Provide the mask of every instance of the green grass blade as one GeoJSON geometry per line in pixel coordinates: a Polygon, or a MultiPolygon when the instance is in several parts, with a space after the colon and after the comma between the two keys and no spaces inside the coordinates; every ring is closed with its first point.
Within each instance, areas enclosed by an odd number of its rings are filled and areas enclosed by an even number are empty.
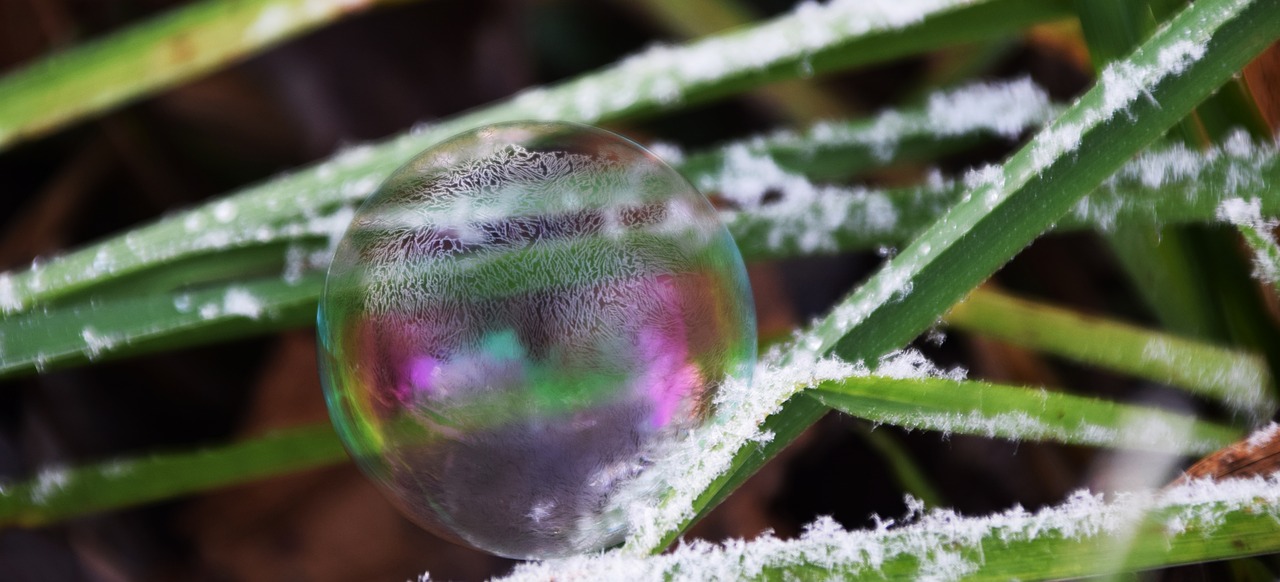
{"type": "Polygon", "coordinates": [[[101,304],[91,303],[43,312],[18,315],[0,321],[0,376],[8,376],[92,361],[211,343],[228,339],[314,324],[317,298],[323,286],[323,274],[314,273],[292,283],[277,278],[228,284],[182,293],[164,293],[119,298],[101,304]]]}
{"type": "MultiPolygon", "coordinates": [[[[351,215],[351,207],[341,207],[329,215],[252,231],[239,227],[204,232],[238,250],[191,255],[163,261],[135,277],[123,277],[93,288],[92,310],[83,302],[0,318],[0,376],[79,364],[95,359],[133,355],[177,345],[192,345],[269,332],[288,326],[306,325],[319,295],[321,270],[327,263],[331,241],[340,234],[351,215]],[[261,306],[260,317],[199,320],[174,308],[184,295],[171,290],[185,285],[214,299],[238,287],[249,292],[261,306]],[[115,342],[87,342],[87,337],[112,337],[115,342]],[[284,284],[272,274],[287,270],[284,284]]],[[[784,194],[783,202],[726,214],[728,225],[748,261],[867,249],[903,243],[933,222],[963,196],[964,184],[949,182],[885,191],[817,185],[784,170],[769,156],[751,154],[752,148],[777,146],[783,151],[803,152],[812,147],[831,151],[867,151],[861,139],[807,140],[778,135],[734,143],[698,157],[719,162],[692,176],[707,190],[735,200],[757,199],[772,188],[784,194]]],[[[1200,153],[1178,146],[1143,153],[1078,204],[1058,224],[1058,229],[1111,228],[1128,222],[1151,225],[1222,220],[1222,202],[1244,195],[1257,202],[1265,214],[1280,215],[1280,153],[1274,145],[1255,145],[1242,139],[1200,153]]],[[[830,130],[832,136],[866,135],[852,129],[847,132],[830,130]]],[[[907,118],[912,114],[891,112],[878,119],[907,118]]],[[[792,160],[803,171],[805,156],[799,153],[792,160]]]]}
{"type": "MultiPolygon", "coordinates": [[[[974,188],[954,207],[868,281],[797,340],[798,355],[833,352],[851,361],[867,361],[906,343],[928,327],[950,307],[1044,230],[1134,154],[1181,118],[1280,34],[1280,7],[1272,0],[1201,1],[1179,14],[1129,58],[1108,68],[1097,85],[1001,167],[975,180],[974,188]]],[[[644,539],[638,545],[657,552],[674,540],[691,521],[714,505],[821,416],[825,409],[808,398],[791,399],[782,411],[771,416],[762,427],[774,436],[768,443],[744,442],[732,462],[732,469],[706,484],[680,522],[658,524],[667,529],[664,534],[644,539]]]]}
{"type": "Polygon", "coordinates": [[[856,176],[870,169],[904,161],[931,161],[996,137],[1012,139],[1049,121],[1060,112],[1043,91],[1027,78],[1015,82],[970,85],[929,94],[923,107],[882,112],[866,120],[820,123],[801,133],[785,131],[689,155],[680,162],[678,169],[704,190],[716,190],[724,186],[727,174],[748,173],[738,180],[766,178],[752,174],[751,167],[742,168],[739,160],[769,160],[782,170],[802,174],[812,180],[838,180],[856,176]]]}
{"type": "Polygon", "coordinates": [[[1065,1],[1025,0],[913,0],[892,6],[839,3],[802,10],[744,30],[734,31],[679,47],[661,47],[623,61],[618,65],[551,87],[525,91],[512,99],[376,145],[353,149],[327,162],[240,192],[191,212],[181,221],[163,220],[19,274],[0,276],[0,311],[15,312],[81,291],[96,284],[133,274],[156,262],[178,256],[227,250],[209,226],[234,227],[235,220],[254,216],[259,223],[271,224],[301,216],[326,216],[345,203],[368,196],[381,179],[413,155],[447,137],[483,124],[526,119],[595,123],[653,113],[741,91],[773,81],[874,63],[967,41],[1015,32],[1030,24],[1064,16],[1065,1]]]}
{"type": "Polygon", "coordinates": [[[1260,356],[1236,351],[1026,300],[980,288],[951,310],[944,320],[955,328],[1003,340],[1019,346],[1039,350],[1077,361],[1171,385],[1223,402],[1233,411],[1244,413],[1251,421],[1270,417],[1276,408],[1267,362],[1260,356]]]}
{"type": "MultiPolygon", "coordinates": [[[[1157,410],[1040,390],[939,378],[909,378],[867,377],[865,369],[841,367],[833,380],[817,383],[808,394],[827,405],[874,422],[959,434],[1184,453],[1202,453],[1223,446],[1239,436],[1239,430],[1157,410]]],[[[84,514],[152,502],[339,461],[345,457],[331,430],[323,424],[204,450],[119,460],[70,469],[45,469],[30,481],[0,487],[0,525],[41,525],[84,514]]],[[[748,389],[743,391],[744,398],[755,398],[748,389]]],[[[488,422],[491,415],[479,415],[488,422]]]]}
{"type": "MultiPolygon", "coordinates": [[[[934,180],[922,186],[883,190],[815,184],[802,174],[791,173],[765,151],[754,153],[735,147],[701,155],[709,169],[698,174],[701,185],[709,191],[725,191],[728,199],[757,198],[762,192],[775,191],[784,195],[780,203],[764,205],[731,216],[730,226],[745,254],[755,260],[852,251],[905,243],[934,222],[965,195],[966,183],[994,169],[983,168],[970,174],[965,181],[934,180]]],[[[1242,196],[1258,200],[1266,214],[1280,214],[1280,153],[1275,144],[1252,144],[1241,135],[1224,145],[1197,152],[1178,145],[1143,152],[1077,204],[1053,227],[1059,231],[1097,228],[1108,232],[1127,224],[1155,234],[1162,225],[1219,222],[1218,208],[1225,200],[1242,196]]],[[[798,173],[810,170],[803,159],[790,160],[798,173]]]]}
{"type": "Polygon", "coordinates": [[[206,0],[177,9],[113,35],[47,57],[0,79],[0,150],[22,140],[36,137],[84,117],[93,115],[217,69],[371,6],[407,0],[206,0]]]}
{"type": "Polygon", "coordinates": [[[1154,149],[1140,155],[1075,207],[1062,224],[1074,228],[1093,226],[1107,231],[1124,222],[1141,223],[1154,232],[1161,225],[1185,223],[1207,223],[1222,219],[1217,210],[1225,200],[1242,197],[1259,199],[1265,213],[1280,213],[1280,150],[1275,143],[1254,144],[1243,134],[1238,134],[1224,144],[1200,151],[1177,145],[1154,149]]]}
{"type": "Polygon", "coordinates": [[[46,468],[28,482],[6,485],[0,489],[0,526],[38,526],[89,513],[167,499],[220,487],[336,463],[347,457],[331,426],[324,424],[273,433],[239,443],[197,451],[154,455],[149,457],[114,461],[71,469],[46,468]]]}
{"type": "Polygon", "coordinates": [[[822,383],[804,393],[827,406],[873,422],[941,432],[945,435],[964,434],[1028,441],[1046,441],[1124,449],[1138,449],[1192,455],[1202,455],[1227,445],[1242,436],[1239,429],[1202,421],[1189,416],[1046,390],[940,378],[894,378],[870,376],[822,383]]]}
{"type": "Polygon", "coordinates": [[[993,515],[969,518],[948,510],[924,511],[917,502],[909,501],[910,514],[900,520],[887,520],[877,529],[846,531],[828,517],[811,524],[799,538],[781,541],[768,534],[749,542],[735,541],[720,545],[694,543],[655,557],[616,552],[520,565],[506,581],[626,579],[665,580],[712,572],[725,579],[754,580],[864,579],[1013,580],[1072,579],[1280,551],[1280,480],[1272,476],[1215,483],[1199,481],[1149,493],[1125,493],[1108,502],[1103,495],[1079,491],[1060,504],[1030,512],[1019,506],[993,515]],[[1126,556],[1117,556],[1116,547],[1130,549],[1126,556]]]}
{"type": "MultiPolygon", "coordinates": [[[[1103,237],[1147,303],[1166,326],[1175,331],[1192,337],[1225,340],[1225,329],[1219,315],[1212,308],[1212,289],[1196,265],[1190,249],[1190,234],[1176,229],[1167,232],[1141,225],[1120,224],[1103,232],[1103,237]]],[[[1145,1],[1115,2],[1104,0],[1074,0],[1094,67],[1100,73],[1107,63],[1113,62],[1141,44],[1156,28],[1156,20],[1145,1]]],[[[1203,144],[1194,115],[1180,121],[1180,131],[1188,137],[1186,144],[1203,144]]]]}
{"type": "MultiPolygon", "coordinates": [[[[696,2],[688,2],[681,0],[644,0],[634,3],[648,18],[681,38],[696,38],[747,25],[758,19],[753,9],[737,0],[715,0],[696,2]]],[[[792,121],[806,121],[839,116],[846,108],[840,100],[825,92],[818,86],[800,78],[765,87],[755,92],[756,96],[792,121]]]]}

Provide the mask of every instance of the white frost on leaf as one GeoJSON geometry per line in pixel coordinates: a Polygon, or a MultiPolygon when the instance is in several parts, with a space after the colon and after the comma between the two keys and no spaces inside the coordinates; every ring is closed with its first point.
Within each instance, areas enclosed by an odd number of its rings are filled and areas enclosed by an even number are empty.
{"type": "Polygon", "coordinates": [[[85,352],[90,359],[95,359],[105,351],[109,350],[117,344],[118,339],[110,335],[101,333],[91,327],[87,326],[81,330],[81,338],[85,345],[85,352]]]}
{"type": "Polygon", "coordinates": [[[1270,443],[1280,436],[1280,424],[1273,421],[1261,427],[1249,435],[1246,441],[1247,446],[1253,449],[1258,448],[1270,443]]]}
{"type": "Polygon", "coordinates": [[[256,19],[249,26],[245,32],[245,37],[254,42],[263,42],[279,38],[290,30],[293,22],[292,11],[288,5],[277,3],[272,3],[263,8],[256,19]]]}
{"type": "Polygon", "coordinates": [[[604,74],[590,76],[557,88],[529,90],[517,96],[512,105],[526,116],[541,120],[572,119],[592,122],[607,113],[636,107],[673,104],[690,92],[729,77],[784,64],[799,64],[814,53],[837,45],[846,40],[873,33],[894,31],[919,22],[931,14],[949,10],[968,4],[971,0],[834,0],[824,4],[805,2],[789,14],[746,30],[717,36],[680,46],[659,45],[625,59],[604,74]]]}
{"type": "MultiPolygon", "coordinates": [[[[862,187],[845,187],[815,184],[806,177],[786,171],[770,155],[754,152],[740,144],[726,148],[723,166],[715,173],[702,176],[698,186],[705,191],[718,192],[738,208],[721,214],[728,224],[740,218],[747,223],[765,227],[760,233],[753,233],[752,244],[761,244],[769,252],[780,253],[793,249],[806,254],[839,251],[839,237],[847,233],[870,239],[897,237],[899,229],[899,205],[904,203],[890,198],[886,192],[862,187]]],[[[946,183],[937,188],[921,188],[908,203],[915,207],[945,204],[946,183]]]]}
{"type": "Polygon", "coordinates": [[[1058,111],[1052,106],[1046,93],[1037,86],[1028,77],[1005,83],[972,85],[951,91],[932,94],[928,99],[926,121],[937,135],[944,136],[962,135],[980,130],[987,130],[1010,139],[1018,137],[1025,130],[1051,119],[1058,111]]]}
{"type": "Polygon", "coordinates": [[[873,529],[847,530],[830,518],[818,518],[798,538],[782,540],[767,532],[753,541],[733,540],[718,544],[697,541],[680,545],[673,552],[648,557],[622,551],[522,564],[504,581],[517,582],[622,579],[641,581],[674,580],[686,581],[755,579],[767,573],[785,578],[787,569],[819,568],[834,578],[895,576],[923,580],[957,580],[981,571],[987,563],[1007,564],[1009,547],[1025,543],[1084,544],[1101,550],[1080,563],[1072,575],[1106,574],[1113,563],[1112,541],[1122,539],[1142,524],[1142,535],[1191,541],[1217,535],[1232,535],[1235,531],[1221,531],[1233,516],[1280,519],[1280,475],[1221,481],[1196,480],[1157,491],[1124,492],[1108,496],[1080,489],[1061,503],[1032,512],[1019,506],[987,516],[962,516],[953,510],[937,509],[925,513],[922,503],[908,498],[908,513],[902,520],[883,520],[873,529]]]}
{"type": "Polygon", "coordinates": [[[39,471],[30,494],[32,502],[38,505],[46,503],[51,496],[64,489],[68,485],[69,479],[67,468],[59,467],[47,467],[39,471]]]}
{"type": "Polygon", "coordinates": [[[666,142],[652,142],[646,147],[650,152],[657,156],[669,165],[678,165],[683,162],[685,155],[683,150],[677,145],[666,142]]]}
{"type": "Polygon", "coordinates": [[[14,279],[11,273],[5,272],[0,274],[0,313],[6,313],[16,311],[22,308],[22,301],[18,298],[15,287],[14,279]]]}
{"type": "Polygon", "coordinates": [[[244,35],[247,42],[258,44],[274,41],[300,30],[315,22],[326,20],[344,11],[350,11],[370,3],[370,0],[279,0],[262,8],[255,19],[245,28],[244,35]]]}
{"type": "Polygon", "coordinates": [[[766,419],[781,409],[783,404],[797,393],[824,381],[866,376],[873,373],[904,377],[963,377],[964,371],[939,369],[920,353],[913,350],[895,352],[882,358],[874,372],[862,365],[852,364],[798,347],[790,350],[776,349],[765,355],[755,369],[753,382],[733,381],[722,387],[716,396],[713,418],[669,450],[656,452],[653,466],[624,489],[613,502],[626,516],[631,529],[626,546],[633,552],[645,552],[657,546],[663,536],[694,516],[694,501],[718,477],[728,470],[736,453],[753,442],[762,445],[772,440],[773,435],[760,429],[766,419]],[[663,492],[654,504],[654,490],[663,492]]]}
{"type": "Polygon", "coordinates": [[[1075,150],[1085,132],[1105,123],[1125,111],[1139,98],[1151,99],[1150,91],[1166,78],[1180,74],[1203,56],[1208,39],[1205,31],[1205,38],[1181,39],[1161,46],[1153,64],[1140,65],[1127,61],[1114,62],[1103,70],[1096,90],[1101,90],[1099,105],[1082,109],[1078,119],[1058,120],[1034,139],[1031,152],[1035,172],[1043,171],[1052,163],[1075,150]]]}
{"type": "MultiPolygon", "coordinates": [[[[860,414],[866,419],[912,430],[916,429],[940,432],[945,438],[953,434],[976,435],[1020,441],[1045,441],[1139,450],[1184,453],[1188,452],[1203,453],[1217,449],[1223,444],[1220,439],[1199,437],[1192,432],[1193,418],[1157,410],[1136,408],[1116,422],[1096,423],[1083,418],[1067,422],[1054,419],[1053,415],[1046,412],[1050,404],[1050,392],[1040,389],[1038,408],[1016,408],[994,411],[977,408],[965,411],[930,410],[927,405],[915,410],[903,411],[873,407],[860,414]]],[[[981,390],[981,387],[957,384],[954,390],[981,390]]]]}
{"type": "MultiPolygon", "coordinates": [[[[1181,194],[1184,201],[1178,205],[1190,208],[1217,208],[1224,200],[1245,196],[1256,196],[1269,191],[1276,165],[1277,149],[1275,142],[1255,143],[1243,130],[1232,133],[1222,144],[1201,150],[1175,145],[1144,151],[1127,163],[1096,190],[1076,203],[1072,214],[1077,221],[1110,230],[1123,218],[1158,224],[1166,220],[1180,218],[1166,215],[1159,198],[1181,194]]],[[[1226,219],[1227,213],[1217,212],[1218,220],[1226,219]]]]}
{"type": "Polygon", "coordinates": [[[1230,198],[1223,201],[1218,207],[1217,214],[1220,219],[1237,226],[1254,252],[1254,276],[1265,282],[1273,284],[1280,283],[1280,247],[1275,240],[1274,231],[1280,222],[1274,219],[1263,219],[1260,200],[1256,198],[1246,200],[1239,198],[1230,198]]]}
{"type": "Polygon", "coordinates": [[[225,293],[221,313],[229,315],[237,315],[255,319],[261,315],[264,309],[263,301],[247,290],[241,287],[230,287],[225,293]]]}
{"type": "Polygon", "coordinates": [[[1219,399],[1233,411],[1243,413],[1254,419],[1269,417],[1275,410],[1277,403],[1270,390],[1265,360],[1260,355],[1222,350],[1217,354],[1198,360],[1195,356],[1200,350],[1214,349],[1187,343],[1166,336],[1152,336],[1143,347],[1142,360],[1158,365],[1172,373],[1180,374],[1184,384],[1201,387],[1206,395],[1219,399]],[[1206,361],[1226,361],[1226,365],[1208,365],[1206,361]],[[1189,358],[1200,362],[1195,365],[1188,365],[1189,358]]]}
{"type": "Polygon", "coordinates": [[[884,111],[865,121],[841,122],[820,122],[803,132],[785,130],[744,140],[738,144],[759,155],[771,150],[785,150],[812,154],[822,149],[864,147],[879,161],[891,160],[904,141],[915,139],[931,139],[988,133],[1011,139],[1018,137],[1021,133],[1048,121],[1058,113],[1058,108],[1051,104],[1046,93],[1027,78],[1007,82],[969,85],[948,91],[941,91],[930,94],[922,111],[884,111]]]}

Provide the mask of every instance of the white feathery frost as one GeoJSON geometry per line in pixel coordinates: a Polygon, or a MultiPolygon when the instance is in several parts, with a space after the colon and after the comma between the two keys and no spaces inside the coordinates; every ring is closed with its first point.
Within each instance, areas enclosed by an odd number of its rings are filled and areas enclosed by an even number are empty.
{"type": "Polygon", "coordinates": [[[1142,524],[1144,535],[1163,536],[1166,541],[1222,535],[1235,517],[1252,516],[1280,520],[1280,475],[1221,481],[1195,480],[1158,491],[1129,492],[1105,495],[1081,489],[1060,503],[1032,512],[1019,507],[986,516],[963,516],[952,510],[936,509],[927,512],[918,500],[907,498],[908,514],[900,520],[879,520],[876,529],[848,530],[826,517],[816,520],[796,539],[780,539],[767,532],[752,541],[734,540],[718,544],[697,541],[680,545],[673,552],[648,557],[621,551],[523,564],[504,580],[508,582],[561,581],[608,579],[701,581],[750,579],[805,568],[819,569],[834,577],[878,576],[903,576],[923,580],[957,580],[979,572],[991,563],[1007,562],[999,552],[1018,543],[1038,542],[1048,544],[1087,544],[1097,552],[1092,559],[1076,563],[1072,575],[1103,574],[1115,563],[1112,541],[1123,541],[1142,524]]]}

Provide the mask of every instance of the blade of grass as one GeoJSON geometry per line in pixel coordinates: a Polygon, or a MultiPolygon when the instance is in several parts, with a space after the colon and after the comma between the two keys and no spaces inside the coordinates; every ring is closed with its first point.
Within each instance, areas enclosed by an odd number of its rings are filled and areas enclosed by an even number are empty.
{"type": "Polygon", "coordinates": [[[217,69],[257,53],[286,40],[378,4],[390,4],[409,0],[206,0],[174,10],[113,35],[49,56],[0,79],[0,151],[22,140],[34,138],[89,115],[96,114],[217,69]]]}
{"type": "Polygon", "coordinates": [[[314,324],[317,298],[323,286],[323,273],[313,273],[291,284],[276,277],[263,280],[240,282],[181,293],[151,294],[117,299],[104,304],[88,304],[12,317],[0,322],[0,376],[11,376],[91,361],[206,344],[233,338],[314,324]]]}
{"type": "MultiPolygon", "coordinates": [[[[1107,68],[1098,84],[1000,168],[988,174],[962,200],[868,281],[797,340],[792,359],[831,352],[851,361],[865,361],[907,343],[1014,254],[1041,233],[1136,152],[1168,129],[1280,34],[1280,10],[1272,0],[1200,0],[1182,12],[1127,59],[1107,68]]],[[[690,507],[670,512],[679,519],[654,524],[662,533],[633,538],[633,547],[657,552],[669,545],[691,522],[711,508],[821,416],[826,409],[809,398],[793,398],[761,427],[774,436],[768,443],[744,442],[728,469],[698,491],[690,507]]]]}
{"type": "MultiPolygon", "coordinates": [[[[0,319],[0,377],[83,363],[98,358],[130,356],[177,345],[193,345],[278,330],[283,326],[305,325],[319,295],[321,271],[329,259],[329,245],[351,219],[351,207],[341,207],[331,215],[237,234],[236,226],[205,233],[239,249],[163,263],[131,278],[118,278],[92,289],[95,296],[80,302],[0,319]],[[250,293],[262,306],[258,319],[198,320],[171,307],[183,294],[171,290],[186,287],[208,294],[207,303],[237,287],[245,291],[262,283],[274,290],[250,293]],[[116,338],[115,343],[87,342],[85,329],[93,330],[87,338],[116,338]],[[263,283],[284,269],[284,283],[263,283]],[[149,313],[145,326],[132,312],[149,313]]],[[[715,169],[692,175],[708,191],[744,203],[746,210],[727,212],[726,221],[748,261],[848,251],[904,242],[928,225],[962,197],[965,185],[945,182],[881,192],[857,188],[822,187],[781,169],[767,156],[734,155],[757,143],[781,143],[803,152],[809,141],[775,137],[738,143],[698,156],[722,161],[707,167],[715,169]],[[782,202],[753,206],[769,191],[782,192],[782,202]]],[[[1239,196],[1250,196],[1266,214],[1280,215],[1280,153],[1274,145],[1255,146],[1242,137],[1200,153],[1177,145],[1141,154],[1074,207],[1074,211],[1059,222],[1056,229],[1111,228],[1120,223],[1169,224],[1222,219],[1221,203],[1239,196]]],[[[863,151],[860,140],[851,138],[852,150],[863,151]]],[[[796,155],[796,164],[803,165],[804,155],[796,155]]],[[[845,142],[818,140],[823,145],[845,142]]]]}
{"type": "MultiPolygon", "coordinates": [[[[810,394],[828,405],[874,422],[959,434],[1113,447],[1148,449],[1188,454],[1212,451],[1240,436],[1236,429],[1152,409],[1026,388],[935,378],[909,378],[865,377],[865,369],[852,369],[854,376],[818,383],[810,394]],[[1017,417],[1016,424],[1000,421],[1017,417]]],[[[346,458],[328,425],[316,425],[258,437],[243,442],[195,451],[119,460],[67,469],[45,469],[30,481],[0,487],[0,525],[37,526],[95,512],[143,504],[337,462],[346,458]]],[[[490,423],[491,415],[477,412],[477,418],[490,423]]]]}
{"type": "Polygon", "coordinates": [[[720,545],[695,542],[659,556],[641,556],[616,552],[520,565],[505,582],[612,579],[657,580],[679,578],[690,573],[714,572],[722,578],[747,580],[810,579],[882,580],[886,579],[983,580],[1072,579],[1280,551],[1280,479],[1272,476],[1215,483],[1201,480],[1155,493],[1125,493],[1108,502],[1102,495],[1080,490],[1059,504],[1031,512],[1019,506],[990,516],[966,517],[945,509],[925,513],[916,501],[908,500],[909,514],[901,520],[886,520],[876,529],[846,531],[830,518],[819,519],[798,538],[780,541],[769,534],[747,542],[736,540],[720,545]],[[1127,543],[1132,535],[1132,550],[1120,564],[1109,560],[1117,543],[1127,543]]]}
{"type": "Polygon", "coordinates": [[[947,324],[957,328],[1082,362],[1156,381],[1171,384],[1223,402],[1234,411],[1245,413],[1250,420],[1269,418],[1276,408],[1267,364],[1261,356],[1239,352],[1175,336],[1086,315],[1040,303],[1032,302],[989,289],[978,289],[954,307],[944,319],[947,324]]]}
{"type": "Polygon", "coordinates": [[[1189,416],[1046,390],[940,378],[894,378],[871,376],[821,383],[803,393],[829,407],[872,422],[941,432],[945,435],[966,434],[1018,440],[1061,443],[1201,455],[1218,449],[1243,436],[1240,429],[1214,424],[1189,416]]]}
{"type": "MultiPolygon", "coordinates": [[[[134,355],[175,345],[194,345],[305,324],[319,294],[321,271],[328,262],[330,242],[341,233],[353,210],[343,206],[330,215],[248,232],[232,228],[204,232],[239,249],[183,258],[94,288],[94,297],[80,302],[0,319],[0,377],[84,363],[91,359],[134,355]],[[197,320],[172,308],[184,295],[176,289],[185,286],[206,293],[210,302],[236,288],[249,292],[262,307],[259,318],[197,320]],[[84,329],[93,330],[89,337],[112,337],[116,342],[87,342],[84,329]],[[286,285],[265,280],[284,269],[286,285]],[[266,285],[272,290],[257,292],[256,285],[266,285]]],[[[698,157],[720,161],[694,177],[706,190],[743,203],[747,210],[725,213],[728,225],[747,261],[866,249],[904,242],[938,218],[963,195],[964,184],[944,183],[885,191],[820,186],[782,170],[768,157],[737,155],[755,144],[787,143],[785,151],[806,151],[810,143],[776,137],[737,143],[698,157]],[[752,206],[770,190],[784,193],[781,203],[752,206]]],[[[1256,200],[1262,212],[1280,216],[1280,154],[1274,145],[1254,145],[1242,138],[1200,153],[1176,146],[1141,154],[1077,205],[1058,225],[1057,229],[1112,228],[1119,223],[1166,224],[1224,219],[1218,211],[1223,201],[1244,195],[1256,200]]],[[[859,140],[850,140],[852,151],[865,151],[859,140]]],[[[797,153],[795,164],[803,166],[805,157],[797,153]]]]}
{"type": "Polygon", "coordinates": [[[427,146],[465,130],[489,123],[533,119],[594,123],[654,113],[748,89],[812,70],[815,74],[869,64],[967,41],[1013,32],[1029,24],[1063,16],[1065,1],[999,0],[905,0],[894,5],[839,2],[821,6],[812,5],[757,26],[720,35],[677,48],[658,47],[612,67],[552,87],[529,90],[509,100],[379,144],[351,150],[326,163],[250,188],[189,213],[182,222],[161,221],[21,273],[0,276],[0,311],[20,311],[138,271],[158,261],[184,254],[224,250],[204,229],[207,225],[226,225],[240,217],[255,217],[259,223],[271,223],[297,216],[315,216],[371,193],[380,179],[427,146]]]}
{"type": "Polygon", "coordinates": [[[692,182],[705,190],[719,190],[729,178],[723,174],[739,171],[733,162],[735,158],[769,158],[782,169],[803,174],[812,180],[840,180],[856,176],[870,169],[904,161],[931,161],[996,137],[1015,139],[1028,130],[1042,125],[1060,113],[1043,91],[1027,78],[1012,82],[970,85],[928,94],[923,107],[882,112],[866,120],[820,123],[801,133],[785,131],[689,155],[679,162],[679,168],[692,182]]]}
{"type": "Polygon", "coordinates": [[[331,427],[325,424],[277,432],[238,443],[195,451],[153,455],[148,457],[113,461],[71,469],[46,468],[35,478],[27,482],[7,485],[0,489],[0,527],[13,526],[35,527],[94,512],[131,506],[331,464],[347,459],[346,454],[331,427]]]}
{"type": "MultiPolygon", "coordinates": [[[[751,259],[780,258],[806,254],[845,252],[907,242],[963,197],[966,187],[996,169],[982,168],[971,172],[960,184],[934,177],[922,186],[877,191],[858,187],[846,188],[814,184],[804,175],[792,173],[765,148],[751,149],[737,144],[696,155],[701,161],[692,174],[702,188],[735,202],[745,211],[727,215],[730,226],[745,255],[751,259]],[[769,201],[767,194],[782,194],[778,201],[769,201]]],[[[1124,165],[1119,171],[1078,203],[1054,227],[1059,230],[1087,228],[1114,230],[1120,224],[1133,224],[1154,231],[1162,225],[1221,221],[1216,210],[1224,200],[1241,196],[1257,199],[1267,213],[1280,213],[1280,153],[1275,144],[1253,144],[1241,133],[1224,144],[1200,152],[1175,145],[1146,151],[1124,165]]],[[[785,160],[797,171],[807,173],[814,158],[796,157],[785,160]]],[[[840,152],[857,151],[833,146],[831,157],[840,152]]],[[[804,139],[795,148],[804,150],[804,139]]]]}
{"type": "MultiPolygon", "coordinates": [[[[747,25],[758,19],[750,8],[737,0],[714,0],[699,2],[688,2],[681,0],[644,0],[631,3],[664,28],[683,38],[696,38],[747,25]]],[[[846,112],[846,106],[814,84],[797,79],[762,88],[754,93],[773,108],[779,111],[792,121],[809,122],[819,119],[837,117],[846,112]]]]}

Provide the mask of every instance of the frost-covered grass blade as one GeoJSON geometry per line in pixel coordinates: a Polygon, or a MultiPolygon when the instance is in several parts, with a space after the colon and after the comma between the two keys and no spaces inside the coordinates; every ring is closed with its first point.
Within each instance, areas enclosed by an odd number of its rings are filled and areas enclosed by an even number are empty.
{"type": "Polygon", "coordinates": [[[84,514],[160,500],[275,475],[298,471],[333,463],[345,458],[345,452],[332,429],[327,424],[277,432],[235,444],[191,452],[159,454],[141,458],[116,460],[78,468],[45,467],[34,479],[24,483],[6,484],[0,491],[0,525],[37,526],[84,514]]]}
{"type": "Polygon", "coordinates": [[[921,503],[909,499],[910,514],[898,520],[883,520],[879,528],[847,531],[829,517],[817,520],[798,538],[783,541],[767,534],[752,541],[734,540],[721,545],[696,542],[658,556],[641,556],[618,552],[525,564],[504,580],[514,582],[591,580],[621,578],[640,581],[657,580],[895,579],[966,580],[1056,579],[1085,577],[1280,551],[1280,475],[1223,482],[1194,481],[1154,493],[1122,493],[1109,500],[1102,495],[1080,490],[1062,503],[1032,512],[1018,507],[988,516],[966,517],[949,510],[925,511],[921,503]],[[1128,553],[1114,561],[1116,547],[1127,547],[1128,553]]]}
{"type": "MultiPolygon", "coordinates": [[[[723,175],[735,168],[734,160],[768,158],[782,170],[805,175],[812,180],[835,180],[856,176],[870,169],[904,161],[931,161],[996,137],[1012,140],[1052,119],[1060,112],[1043,91],[1027,78],[1014,81],[989,84],[975,84],[930,94],[921,108],[884,111],[867,119],[843,122],[821,122],[801,132],[783,131],[683,157],[679,164],[681,172],[706,191],[726,187],[723,175]]],[[[759,177],[749,173],[738,178],[743,181],[759,177]]]]}
{"type": "Polygon", "coordinates": [[[1138,449],[1194,455],[1204,454],[1225,446],[1241,436],[1241,430],[1202,421],[1190,416],[1045,390],[942,378],[896,378],[869,376],[821,383],[804,393],[830,407],[870,421],[913,429],[1031,441],[1044,441],[1125,449],[1138,449]]]}
{"type": "Polygon", "coordinates": [[[286,282],[276,277],[209,287],[187,292],[149,294],[13,316],[0,321],[0,345],[3,355],[0,359],[0,376],[43,370],[95,360],[203,344],[315,323],[316,298],[322,289],[323,274],[314,273],[293,282],[286,282]]]}
{"type": "Polygon", "coordinates": [[[1019,346],[1038,350],[1109,369],[1177,386],[1224,403],[1231,409],[1255,420],[1270,417],[1276,408],[1271,377],[1266,362],[1261,356],[1240,352],[1025,300],[987,289],[979,289],[954,307],[945,320],[955,328],[1004,340],[1019,346]]]}

